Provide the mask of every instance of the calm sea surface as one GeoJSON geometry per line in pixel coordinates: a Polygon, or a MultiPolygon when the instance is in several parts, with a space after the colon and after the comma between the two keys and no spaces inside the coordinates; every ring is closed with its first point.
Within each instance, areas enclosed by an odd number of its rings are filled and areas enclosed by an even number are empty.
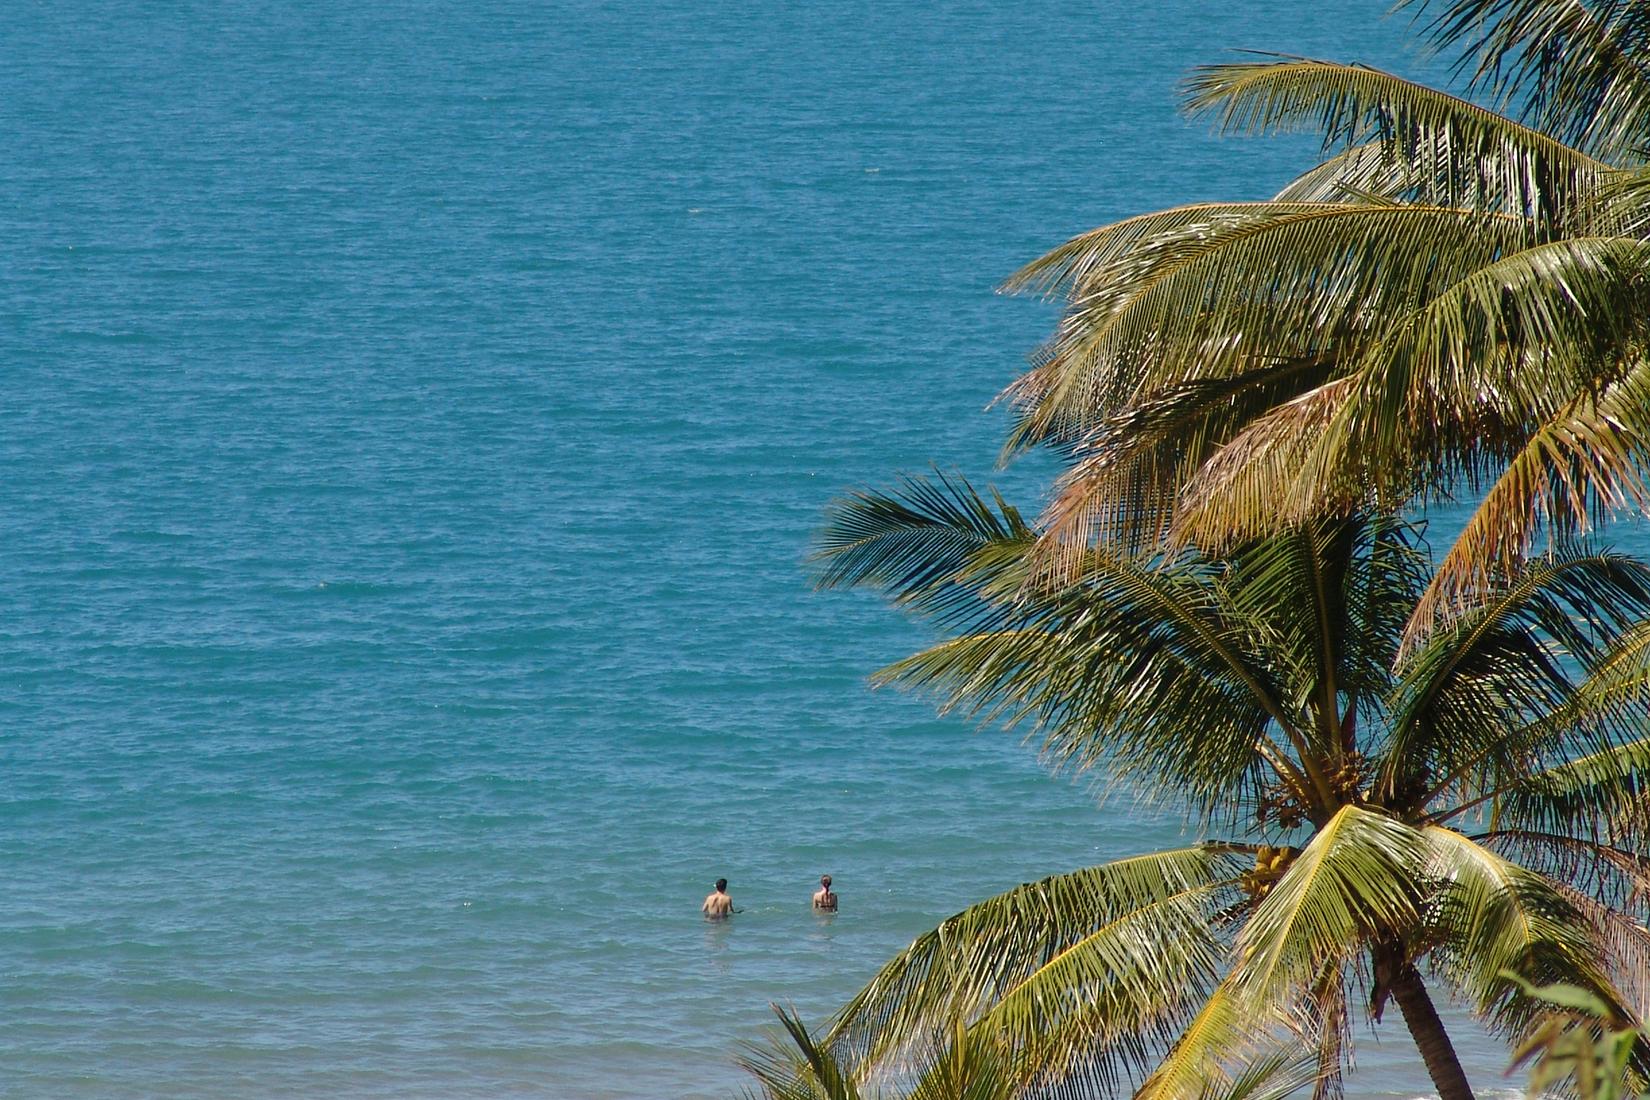
{"type": "MultiPolygon", "coordinates": [[[[786,1000],[818,1020],[915,934],[967,902],[1029,878],[1184,840],[1178,825],[1046,776],[1016,739],[933,718],[925,702],[868,690],[865,676],[924,637],[867,596],[811,594],[802,559],[834,493],[936,462],[988,477],[1005,422],[983,409],[1054,319],[1050,306],[993,295],[997,280],[1074,231],[1190,198],[1260,198],[1307,162],[1306,142],[1218,141],[1174,111],[1184,69],[1246,46],[1407,66],[1403,27],[1374,3],[501,3],[9,3],[0,18],[0,1094],[9,1097],[714,1097],[740,1087],[729,1053],[786,1000]],[[719,874],[747,911],[730,928],[707,929],[696,905],[719,874]],[[806,901],[819,872],[835,874],[843,912],[818,921],[806,901]]],[[[1406,1036],[1391,1025],[1362,1043],[1356,1097],[1427,1093],[1406,1036]]],[[[1502,1051],[1467,1035],[1464,1054],[1483,1088],[1501,1088],[1502,1051]]],[[[1032,507],[1049,468],[1032,461],[999,476],[1032,507]]]]}

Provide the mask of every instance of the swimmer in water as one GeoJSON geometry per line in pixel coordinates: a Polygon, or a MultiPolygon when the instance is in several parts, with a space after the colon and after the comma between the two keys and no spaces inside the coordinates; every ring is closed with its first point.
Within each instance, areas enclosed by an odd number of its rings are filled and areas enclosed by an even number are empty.
{"type": "Polygon", "coordinates": [[[702,906],[702,910],[707,920],[724,920],[731,916],[733,912],[732,900],[726,891],[727,880],[723,878],[715,881],[715,889],[705,900],[702,906]]]}
{"type": "Polygon", "coordinates": [[[820,889],[814,893],[812,900],[813,908],[820,911],[835,912],[838,908],[838,897],[831,889],[832,878],[828,873],[820,877],[820,889]]]}

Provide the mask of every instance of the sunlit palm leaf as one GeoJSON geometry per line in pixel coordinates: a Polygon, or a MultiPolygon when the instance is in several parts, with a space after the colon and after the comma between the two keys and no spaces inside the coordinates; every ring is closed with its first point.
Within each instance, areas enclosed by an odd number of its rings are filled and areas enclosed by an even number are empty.
{"type": "Polygon", "coordinates": [[[1411,790],[1418,810],[1452,787],[1463,802],[1529,774],[1533,762],[1564,748],[1603,744],[1606,733],[1595,724],[1609,715],[1601,686],[1578,687],[1577,677],[1621,668],[1624,658],[1614,643],[1629,626],[1650,614],[1650,568],[1620,556],[1571,553],[1532,564],[1509,585],[1485,594],[1483,603],[1445,630],[1434,633],[1403,665],[1402,687],[1391,705],[1391,732],[1378,773],[1382,796],[1402,805],[1401,790],[1411,790]]]}
{"type": "Polygon", "coordinates": [[[1195,379],[1228,377],[1257,363],[1320,357],[1330,349],[1346,360],[1367,349],[1385,319],[1416,308],[1499,256],[1537,244],[1539,228],[1527,220],[1446,208],[1343,206],[1251,218],[1153,242],[1151,250],[1078,298],[1063,320],[1045,363],[1019,381],[1010,393],[1024,413],[1024,443],[1094,425],[1122,404],[1195,379]]]}
{"type": "MultiPolygon", "coordinates": [[[[1650,244],[1613,238],[1566,240],[1519,250],[1471,272],[1392,325],[1351,373],[1255,419],[1188,480],[1174,528],[1183,540],[1211,546],[1354,505],[1372,492],[1397,504],[1424,487],[1477,471],[1492,474],[1511,459],[1438,581],[1442,592],[1469,591],[1502,551],[1526,551],[1544,516],[1561,531],[1584,530],[1595,513],[1645,499],[1639,464],[1650,458],[1646,368],[1635,363],[1612,366],[1609,357],[1641,340],[1650,310],[1650,244]]],[[[1051,513],[1049,527],[1060,530],[1065,517],[1051,513]]],[[[1076,498],[1069,486],[1060,501],[1076,498]]]]}
{"type": "MultiPolygon", "coordinates": [[[[1364,66],[1288,57],[1200,68],[1189,83],[1191,110],[1216,115],[1227,132],[1275,132],[1313,128],[1324,136],[1326,147],[1341,144],[1381,150],[1378,183],[1396,170],[1404,179],[1401,189],[1381,188],[1381,193],[1439,205],[1501,210],[1564,225],[1584,217],[1610,167],[1550,136],[1455,96],[1364,66]]],[[[1345,160],[1350,170],[1342,185],[1356,188],[1372,167],[1365,156],[1345,160]]]]}
{"type": "Polygon", "coordinates": [[[1169,1047],[1177,1030],[1215,987],[1225,947],[1211,926],[1213,914],[1232,901],[1239,880],[1235,879],[1194,887],[1124,914],[1075,943],[1006,990],[973,1026],[1016,1052],[1022,1071],[1021,1086],[1042,1097],[1050,1092],[1114,1092],[1126,1071],[1141,1072],[1169,1047]]]}
{"type": "Polygon", "coordinates": [[[1478,1013],[1502,1029],[1515,1033],[1528,1022],[1534,1009],[1502,975],[1510,970],[1539,981],[1567,980],[1602,991],[1612,989],[1603,969],[1602,956],[1588,924],[1572,903],[1542,877],[1451,830],[1430,825],[1423,830],[1430,850],[1425,875],[1437,885],[1430,894],[1427,909],[1429,930],[1438,943],[1433,950],[1434,966],[1478,1013]]]}
{"type": "Polygon", "coordinates": [[[1347,959],[1381,929],[1413,924],[1423,892],[1419,874],[1428,849],[1419,831],[1391,817],[1346,805],[1322,826],[1276,884],[1238,935],[1239,961],[1233,977],[1247,1004],[1274,1004],[1290,992],[1306,989],[1325,966],[1347,959]]]}
{"type": "Polygon", "coordinates": [[[1316,1060],[1289,1054],[1289,1049],[1299,1050],[1299,1021],[1288,1013],[1268,1006],[1240,1007],[1239,997],[1229,980],[1216,988],[1177,1038],[1172,1048],[1134,1094],[1134,1100],[1195,1100],[1286,1095],[1312,1080],[1316,1060]]]}
{"type": "Polygon", "coordinates": [[[861,1100],[861,1095],[851,1073],[824,1044],[817,1041],[794,1012],[775,1005],[774,1010],[780,1022],[780,1030],[764,1045],[751,1047],[737,1059],[739,1066],[756,1079],[760,1100],[861,1100]]]}
{"type": "MultiPolygon", "coordinates": [[[[954,915],[899,954],[842,1010],[828,1037],[831,1048],[860,1068],[900,1059],[955,1019],[972,1020],[1029,983],[1054,971],[1094,975],[1107,957],[1118,966],[1113,992],[1117,1013],[1109,1024],[1120,1037],[1132,1027],[1145,1031],[1194,994],[1180,982],[1206,965],[1208,920],[1222,884],[1234,879],[1243,864],[1242,857],[1224,849],[1201,846],[1128,859],[1026,884],[954,915]],[[1129,937],[1142,929],[1125,921],[1131,914],[1154,907],[1171,919],[1209,904],[1199,931],[1161,955],[1129,956],[1129,937]]],[[[1030,1019],[1037,1006],[1026,1004],[1021,1019],[1030,1019]]],[[[1013,1024],[1016,1009],[1007,1009],[1004,1024],[1013,1024]]]]}
{"type": "Polygon", "coordinates": [[[1638,363],[1629,374],[1596,397],[1584,391],[1534,431],[1491,486],[1439,568],[1425,598],[1418,603],[1408,634],[1412,639],[1423,635],[1470,603],[1495,574],[1518,568],[1544,528],[1558,535],[1585,534],[1607,515],[1650,504],[1650,486],[1644,474],[1650,467],[1650,363],[1638,363]]]}
{"type": "Polygon", "coordinates": [[[1407,165],[1395,159],[1385,145],[1377,140],[1343,150],[1298,176],[1273,197],[1276,202],[1351,202],[1361,197],[1395,201],[1409,194],[1413,188],[1413,173],[1407,165]]]}
{"type": "Polygon", "coordinates": [[[1081,769],[1104,764],[1115,773],[1136,776],[1149,785],[1171,785],[1212,810],[1254,795],[1264,762],[1292,780],[1299,775],[1281,754],[1289,742],[1305,742],[1279,698],[1276,679],[1243,648],[1245,633],[1229,620],[1208,580],[1193,569],[1162,571],[1093,553],[1080,582],[1052,594],[1028,593],[1010,609],[1015,617],[1007,628],[974,632],[929,648],[878,673],[877,681],[939,691],[944,707],[1012,725],[1025,721],[1043,735],[1043,747],[1053,761],[1081,769]],[[1275,744],[1270,728],[1283,730],[1275,744]]]}
{"type": "Polygon", "coordinates": [[[1201,232],[1212,226],[1240,224],[1258,218],[1272,218],[1291,212],[1304,212],[1343,205],[1341,200],[1330,202],[1279,203],[1275,202],[1215,203],[1190,204],[1128,218],[1082,233],[1023,267],[1002,284],[1000,290],[1006,293],[1027,292],[1075,296],[1099,281],[1112,280],[1111,268],[1153,240],[1178,237],[1188,231],[1201,232]]]}
{"type": "MultiPolygon", "coordinates": [[[[1650,737],[1607,748],[1537,772],[1506,788],[1504,818],[1538,828],[1566,828],[1576,821],[1598,823],[1608,828],[1609,823],[1632,811],[1650,784],[1650,737]]],[[[1641,829],[1631,828],[1626,832],[1642,835],[1641,829]]]]}
{"type": "Polygon", "coordinates": [[[965,619],[984,610],[984,590],[1035,542],[1035,533],[994,490],[982,495],[964,479],[937,473],[931,478],[909,478],[894,492],[861,491],[835,503],[813,559],[820,565],[819,585],[826,588],[864,586],[878,588],[902,605],[946,618],[965,619]]]}
{"type": "Polygon", "coordinates": [[[1475,86],[1496,93],[1506,101],[1522,105],[1524,116],[1542,128],[1605,157],[1635,155],[1650,130],[1646,120],[1650,112],[1650,14],[1641,4],[1606,0],[1410,0],[1405,5],[1430,14],[1429,31],[1437,45],[1459,47],[1466,53],[1463,65],[1475,86]]]}

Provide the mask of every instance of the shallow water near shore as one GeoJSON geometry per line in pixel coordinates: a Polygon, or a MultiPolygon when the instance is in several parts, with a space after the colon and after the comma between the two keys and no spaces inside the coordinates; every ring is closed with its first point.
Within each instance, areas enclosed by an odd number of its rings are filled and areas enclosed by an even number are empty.
{"type": "MultiPolygon", "coordinates": [[[[1174,112],[1185,68],[1243,46],[1406,66],[1403,26],[1376,4],[866,4],[416,3],[357,10],[298,0],[280,4],[20,4],[0,13],[4,268],[0,413],[0,1091],[10,1097],[717,1097],[741,1087],[730,1056],[785,1001],[817,1021],[913,936],[967,902],[1044,874],[1188,840],[1177,821],[1047,776],[1014,737],[935,718],[926,702],[868,689],[866,676],[925,637],[870,598],[809,591],[807,542],[833,494],[936,462],[1000,482],[1033,510],[1051,467],[1034,459],[992,475],[1004,420],[984,408],[1054,321],[1051,306],[992,294],[1015,267],[1085,227],[1176,201],[1265,197],[1309,160],[1306,141],[1218,141],[1174,112]],[[698,900],[724,874],[743,913],[721,928],[699,921],[698,900]],[[814,879],[830,871],[843,905],[833,918],[808,911],[814,879]]],[[[1362,1043],[1352,1098],[1429,1095],[1408,1038],[1392,1022],[1362,1043]]],[[[1463,1058],[1486,1093],[1503,1087],[1504,1050],[1463,1031],[1463,1058]]]]}

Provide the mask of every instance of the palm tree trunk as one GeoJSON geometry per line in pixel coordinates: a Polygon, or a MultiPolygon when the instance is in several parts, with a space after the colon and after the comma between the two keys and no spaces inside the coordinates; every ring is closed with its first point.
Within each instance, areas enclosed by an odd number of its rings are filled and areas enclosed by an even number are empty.
{"type": "Polygon", "coordinates": [[[1397,1002],[1410,1032],[1418,1047],[1441,1100],[1474,1100],[1471,1088],[1447,1033],[1426,990],[1420,975],[1413,965],[1405,962],[1390,987],[1391,995],[1397,1002]]]}

